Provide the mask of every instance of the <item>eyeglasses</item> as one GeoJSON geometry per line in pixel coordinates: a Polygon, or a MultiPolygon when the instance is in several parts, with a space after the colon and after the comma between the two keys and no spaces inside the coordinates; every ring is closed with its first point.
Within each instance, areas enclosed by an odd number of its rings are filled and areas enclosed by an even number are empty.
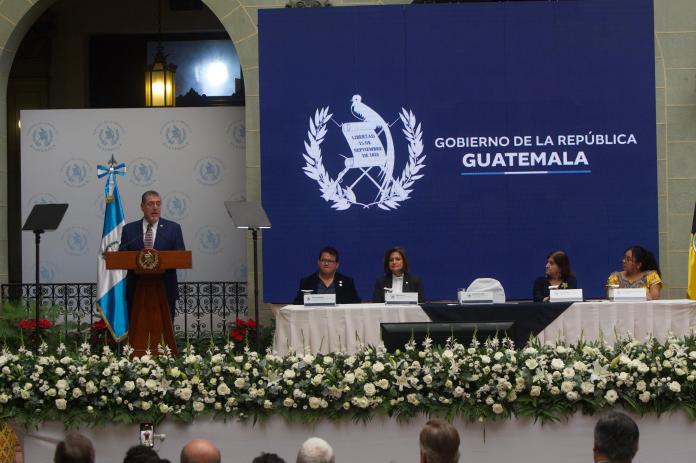
{"type": "Polygon", "coordinates": [[[622,262],[633,262],[634,260],[634,258],[633,257],[623,256],[621,259],[622,262]]]}
{"type": "Polygon", "coordinates": [[[161,201],[149,201],[143,204],[145,205],[145,206],[150,208],[159,207],[161,206],[161,201]]]}
{"type": "Polygon", "coordinates": [[[322,264],[331,265],[329,264],[334,264],[338,261],[334,260],[325,259],[321,259],[318,261],[322,264]]]}

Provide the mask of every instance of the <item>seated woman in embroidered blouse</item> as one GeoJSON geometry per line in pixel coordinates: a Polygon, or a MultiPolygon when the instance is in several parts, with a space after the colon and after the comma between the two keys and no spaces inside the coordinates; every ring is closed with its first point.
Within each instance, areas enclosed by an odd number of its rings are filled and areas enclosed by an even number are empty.
{"type": "Polygon", "coordinates": [[[622,259],[623,270],[619,272],[613,272],[609,277],[606,285],[622,288],[647,288],[647,300],[659,299],[663,284],[658,264],[653,254],[646,249],[640,246],[631,246],[626,250],[622,259]]]}
{"type": "Polygon", "coordinates": [[[386,251],[384,258],[384,276],[377,278],[373,291],[372,302],[385,302],[385,291],[390,291],[398,293],[413,292],[418,292],[418,302],[424,302],[423,287],[419,278],[409,273],[408,261],[405,250],[400,247],[394,247],[386,251]]]}
{"type": "Polygon", "coordinates": [[[548,302],[550,295],[550,286],[554,286],[560,289],[577,289],[577,280],[571,269],[569,259],[566,253],[562,251],[555,251],[547,255],[545,275],[536,279],[533,288],[533,300],[536,302],[548,302]]]}

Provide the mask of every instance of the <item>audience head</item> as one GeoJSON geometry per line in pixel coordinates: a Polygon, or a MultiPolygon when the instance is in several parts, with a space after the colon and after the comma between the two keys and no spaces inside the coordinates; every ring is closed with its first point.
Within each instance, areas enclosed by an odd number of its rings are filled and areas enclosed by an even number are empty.
{"type": "Polygon", "coordinates": [[[460,455],[459,451],[460,439],[457,430],[447,421],[440,419],[431,419],[425,425],[420,433],[420,463],[457,463],[460,455]]]}
{"type": "Polygon", "coordinates": [[[276,454],[272,453],[267,453],[263,452],[260,456],[256,457],[251,463],[285,463],[285,461],[276,454]]]}
{"type": "Polygon", "coordinates": [[[58,443],[55,450],[54,457],[54,463],[94,463],[95,459],[95,452],[91,441],[86,437],[79,433],[71,432],[66,435],[64,440],[58,443]]]}
{"type": "Polygon", "coordinates": [[[335,273],[339,265],[339,260],[340,260],[338,251],[334,248],[330,246],[327,246],[322,249],[319,254],[318,265],[319,270],[322,275],[331,276],[335,273]]]}
{"type": "Polygon", "coordinates": [[[408,272],[408,260],[404,248],[400,247],[392,247],[385,253],[384,260],[384,270],[386,275],[393,274],[400,275],[408,272]]]}
{"type": "Polygon", "coordinates": [[[302,445],[298,453],[296,463],[334,463],[335,459],[332,447],[323,439],[317,437],[313,437],[306,440],[302,445]]]}
{"type": "Polygon", "coordinates": [[[547,256],[546,269],[546,273],[548,276],[552,276],[557,273],[563,279],[574,276],[573,272],[572,272],[569,259],[566,253],[560,250],[552,252],[547,256]]]}
{"type": "Polygon", "coordinates": [[[622,258],[623,270],[629,274],[654,270],[661,276],[661,273],[655,256],[649,251],[641,246],[635,245],[626,249],[622,258]]]}
{"type": "Polygon", "coordinates": [[[138,445],[130,448],[127,452],[123,461],[123,463],[159,463],[160,461],[159,457],[157,453],[152,447],[140,445],[138,445]]]}
{"type": "Polygon", "coordinates": [[[180,463],[221,463],[221,452],[215,447],[213,443],[206,439],[197,438],[192,440],[184,446],[181,452],[180,459],[180,463]]]}
{"type": "Polygon", "coordinates": [[[611,412],[600,419],[596,424],[594,431],[594,447],[593,449],[595,461],[607,460],[611,463],[630,463],[633,459],[638,450],[639,430],[634,420],[625,414],[618,412],[611,412]]]}

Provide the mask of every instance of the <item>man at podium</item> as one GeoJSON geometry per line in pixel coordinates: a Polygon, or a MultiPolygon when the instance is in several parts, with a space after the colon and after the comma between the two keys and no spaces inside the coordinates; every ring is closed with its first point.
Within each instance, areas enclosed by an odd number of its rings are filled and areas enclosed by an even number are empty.
{"type": "MultiPolygon", "coordinates": [[[[181,226],[176,223],[160,217],[161,199],[160,194],[152,189],[143,193],[141,201],[142,219],[127,224],[123,227],[119,251],[137,251],[148,248],[159,250],[185,250],[181,226]]],[[[175,309],[175,303],[178,297],[178,282],[175,268],[164,271],[164,278],[166,293],[172,321],[174,321],[175,309]]],[[[134,271],[129,269],[126,280],[126,294],[129,310],[132,304],[137,276],[134,271]]]]}

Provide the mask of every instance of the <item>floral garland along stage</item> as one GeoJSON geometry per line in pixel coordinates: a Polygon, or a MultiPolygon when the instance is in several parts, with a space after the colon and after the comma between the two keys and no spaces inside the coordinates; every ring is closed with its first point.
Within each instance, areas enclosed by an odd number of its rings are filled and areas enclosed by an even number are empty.
{"type": "Polygon", "coordinates": [[[221,418],[260,419],[277,413],[291,420],[310,421],[351,417],[355,420],[368,419],[380,412],[403,420],[422,414],[481,420],[522,416],[551,422],[578,412],[589,413],[619,405],[639,414],[683,411],[696,420],[696,336],[665,341],[622,339],[613,345],[590,343],[545,345],[533,344],[516,351],[509,340],[494,339],[470,345],[451,344],[443,348],[433,347],[428,339],[420,346],[410,343],[397,353],[388,353],[381,347],[364,347],[358,354],[291,354],[281,357],[269,353],[260,355],[231,343],[221,349],[213,348],[201,355],[188,346],[178,358],[167,354],[130,359],[127,351],[122,357],[106,347],[96,354],[87,344],[71,355],[62,344],[53,354],[44,345],[36,355],[23,347],[15,352],[4,350],[0,356],[0,413],[3,420],[21,424],[37,424],[47,421],[63,421],[68,427],[112,423],[158,422],[167,417],[190,423],[196,416],[209,415],[221,418]]]}

